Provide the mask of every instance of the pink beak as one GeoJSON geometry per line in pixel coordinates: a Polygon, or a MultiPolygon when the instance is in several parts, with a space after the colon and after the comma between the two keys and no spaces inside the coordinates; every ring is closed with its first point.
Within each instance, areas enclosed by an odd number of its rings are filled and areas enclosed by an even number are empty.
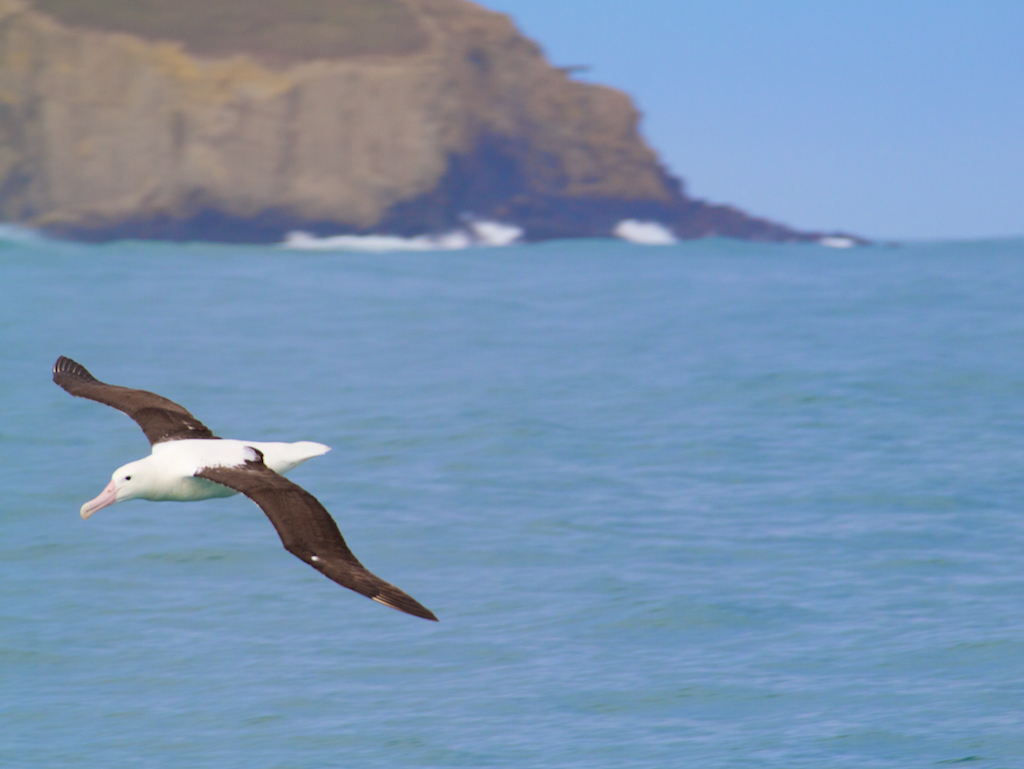
{"type": "Polygon", "coordinates": [[[83,505],[80,512],[82,518],[87,519],[93,514],[99,510],[113,504],[117,501],[117,489],[113,479],[99,496],[83,505]]]}

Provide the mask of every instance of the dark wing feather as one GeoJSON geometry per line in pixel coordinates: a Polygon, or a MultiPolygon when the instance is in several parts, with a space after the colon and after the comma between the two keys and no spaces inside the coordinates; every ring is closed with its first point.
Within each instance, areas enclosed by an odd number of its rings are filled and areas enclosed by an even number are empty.
{"type": "Polygon", "coordinates": [[[249,497],[264,511],[276,529],[286,550],[339,584],[383,604],[418,617],[438,621],[434,614],[406,593],[368,571],[351,552],[331,515],[314,496],[296,484],[266,467],[259,452],[254,449],[260,458],[240,467],[209,467],[196,472],[196,476],[228,487],[249,497]]]}
{"type": "Polygon", "coordinates": [[[151,392],[107,384],[99,381],[82,366],[69,358],[61,356],[53,367],[53,381],[74,396],[90,399],[112,407],[125,413],[139,424],[151,444],[182,439],[217,439],[215,435],[183,407],[168,399],[151,392]]]}

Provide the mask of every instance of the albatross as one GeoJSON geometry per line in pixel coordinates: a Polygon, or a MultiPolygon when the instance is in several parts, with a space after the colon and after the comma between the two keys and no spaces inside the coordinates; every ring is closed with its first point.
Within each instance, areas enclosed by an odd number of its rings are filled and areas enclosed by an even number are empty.
{"type": "Polygon", "coordinates": [[[313,495],[283,476],[305,461],[331,450],[326,445],[307,441],[292,443],[247,441],[218,438],[181,405],[151,392],[99,382],[83,365],[61,355],[53,367],[53,381],[73,396],[97,401],[123,412],[137,422],[152,445],[151,455],[118,468],[101,494],[81,507],[83,520],[111,504],[136,498],[157,501],[192,501],[243,494],[255,502],[271,520],[286,550],[332,580],[379,603],[427,620],[438,621],[432,612],[403,591],[368,571],[351,552],[331,515],[313,495]]]}

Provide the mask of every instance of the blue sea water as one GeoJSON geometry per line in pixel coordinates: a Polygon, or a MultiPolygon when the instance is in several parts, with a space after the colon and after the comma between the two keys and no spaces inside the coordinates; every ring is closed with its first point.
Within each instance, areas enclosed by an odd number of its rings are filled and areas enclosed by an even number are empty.
{"type": "Polygon", "coordinates": [[[129,243],[89,246],[14,237],[0,244],[0,767],[308,768],[329,767],[814,767],[1024,767],[1024,239],[838,250],[709,240],[659,248],[581,241],[463,252],[395,254],[297,253],[274,248],[129,243]],[[50,367],[61,353],[79,360],[105,381],[154,390],[180,402],[221,435],[264,440],[317,440],[335,448],[291,475],[325,503],[363,563],[437,612],[438,625],[400,614],[334,585],[284,551],[264,514],[243,497],[188,504],[131,502],[80,520],[77,508],[101,490],[115,467],[149,452],[144,436],[127,417],[99,404],[72,398],[50,382],[50,367]]]}

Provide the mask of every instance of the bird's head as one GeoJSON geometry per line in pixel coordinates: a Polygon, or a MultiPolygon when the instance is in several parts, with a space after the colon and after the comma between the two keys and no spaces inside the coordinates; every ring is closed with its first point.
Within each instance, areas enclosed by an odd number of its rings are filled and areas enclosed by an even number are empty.
{"type": "Polygon", "coordinates": [[[97,511],[115,503],[137,498],[146,498],[149,491],[150,469],[146,458],[124,465],[116,470],[113,474],[110,482],[99,496],[83,505],[80,512],[82,518],[87,519],[97,511]]]}

